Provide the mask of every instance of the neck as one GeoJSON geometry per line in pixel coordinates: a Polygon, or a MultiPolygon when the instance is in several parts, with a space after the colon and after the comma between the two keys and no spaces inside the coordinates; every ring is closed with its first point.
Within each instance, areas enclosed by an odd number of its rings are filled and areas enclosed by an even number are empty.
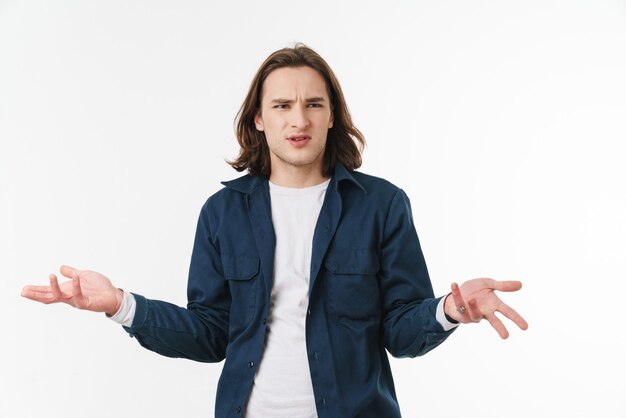
{"type": "Polygon", "coordinates": [[[298,188],[311,187],[323,182],[327,179],[322,174],[321,167],[311,167],[301,166],[299,167],[294,166],[280,167],[275,170],[273,166],[269,180],[273,183],[281,187],[298,188]]]}

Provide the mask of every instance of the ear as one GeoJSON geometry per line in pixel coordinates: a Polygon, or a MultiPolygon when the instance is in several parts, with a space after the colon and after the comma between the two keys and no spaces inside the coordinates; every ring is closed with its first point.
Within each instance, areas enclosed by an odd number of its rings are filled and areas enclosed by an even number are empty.
{"type": "Polygon", "coordinates": [[[263,121],[262,118],[259,113],[257,113],[254,118],[254,120],[255,126],[258,131],[263,131],[264,129],[263,121]]]}
{"type": "Polygon", "coordinates": [[[332,128],[333,127],[334,119],[334,112],[331,112],[330,118],[329,121],[328,129],[332,128]]]}

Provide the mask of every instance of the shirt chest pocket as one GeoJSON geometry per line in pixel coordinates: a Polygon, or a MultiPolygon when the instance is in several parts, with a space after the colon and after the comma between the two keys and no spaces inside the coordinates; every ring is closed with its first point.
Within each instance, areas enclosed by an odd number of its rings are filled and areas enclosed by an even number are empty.
{"type": "Polygon", "coordinates": [[[379,269],[379,258],[377,252],[367,249],[349,249],[329,252],[325,258],[324,265],[326,272],[326,291],[329,313],[338,320],[367,320],[378,319],[380,315],[380,294],[377,277],[379,269]]]}
{"type": "Polygon", "coordinates": [[[260,261],[258,257],[251,256],[231,255],[226,255],[222,254],[222,263],[224,276],[228,283],[231,296],[230,321],[230,326],[244,326],[249,324],[255,313],[256,305],[260,261]]]}

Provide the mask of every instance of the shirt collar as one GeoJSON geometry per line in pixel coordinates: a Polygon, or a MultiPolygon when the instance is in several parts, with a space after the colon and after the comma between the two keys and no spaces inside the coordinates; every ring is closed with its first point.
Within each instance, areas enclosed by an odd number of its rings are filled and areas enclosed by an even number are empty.
{"type": "MultiPolygon", "coordinates": [[[[267,182],[267,178],[262,176],[253,176],[248,174],[233,180],[220,182],[226,187],[245,194],[250,194],[259,186],[267,182]]],[[[334,175],[331,181],[338,185],[339,182],[344,181],[352,182],[357,186],[366,194],[366,189],[357,181],[350,170],[346,169],[344,165],[338,162],[335,165],[335,170],[334,175]]]]}

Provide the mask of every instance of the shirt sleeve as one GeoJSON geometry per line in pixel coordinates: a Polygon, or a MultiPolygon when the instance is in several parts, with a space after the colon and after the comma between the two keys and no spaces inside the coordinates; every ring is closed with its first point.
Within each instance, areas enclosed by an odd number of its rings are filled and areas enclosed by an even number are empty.
{"type": "MultiPolygon", "coordinates": [[[[223,274],[220,255],[214,242],[210,224],[209,201],[201,209],[191,260],[188,284],[188,302],[186,308],[160,300],[148,299],[141,295],[132,293],[135,307],[130,326],[124,326],[125,330],[145,348],[167,357],[184,358],[202,362],[218,362],[224,360],[228,341],[230,294],[223,274]]],[[[130,313],[123,315],[120,309],[119,316],[125,316],[124,321],[131,320],[130,313]]]]}
{"type": "Polygon", "coordinates": [[[436,320],[440,323],[444,330],[444,331],[448,331],[455,328],[460,324],[450,322],[446,317],[444,309],[445,297],[440,299],[440,300],[437,306],[436,315],[436,320]]]}
{"type": "Polygon", "coordinates": [[[443,342],[457,327],[451,327],[446,323],[441,298],[435,298],[432,286],[413,220],[409,199],[402,190],[398,189],[391,202],[386,216],[380,252],[380,265],[379,276],[384,315],[383,332],[384,343],[389,353],[396,357],[415,357],[425,354],[443,342]],[[443,316],[444,322],[439,316],[443,316]]]}
{"type": "Polygon", "coordinates": [[[123,326],[130,327],[132,324],[135,315],[136,307],[136,301],[134,297],[131,293],[124,290],[124,295],[122,303],[118,311],[114,315],[109,318],[115,322],[123,326]]]}

